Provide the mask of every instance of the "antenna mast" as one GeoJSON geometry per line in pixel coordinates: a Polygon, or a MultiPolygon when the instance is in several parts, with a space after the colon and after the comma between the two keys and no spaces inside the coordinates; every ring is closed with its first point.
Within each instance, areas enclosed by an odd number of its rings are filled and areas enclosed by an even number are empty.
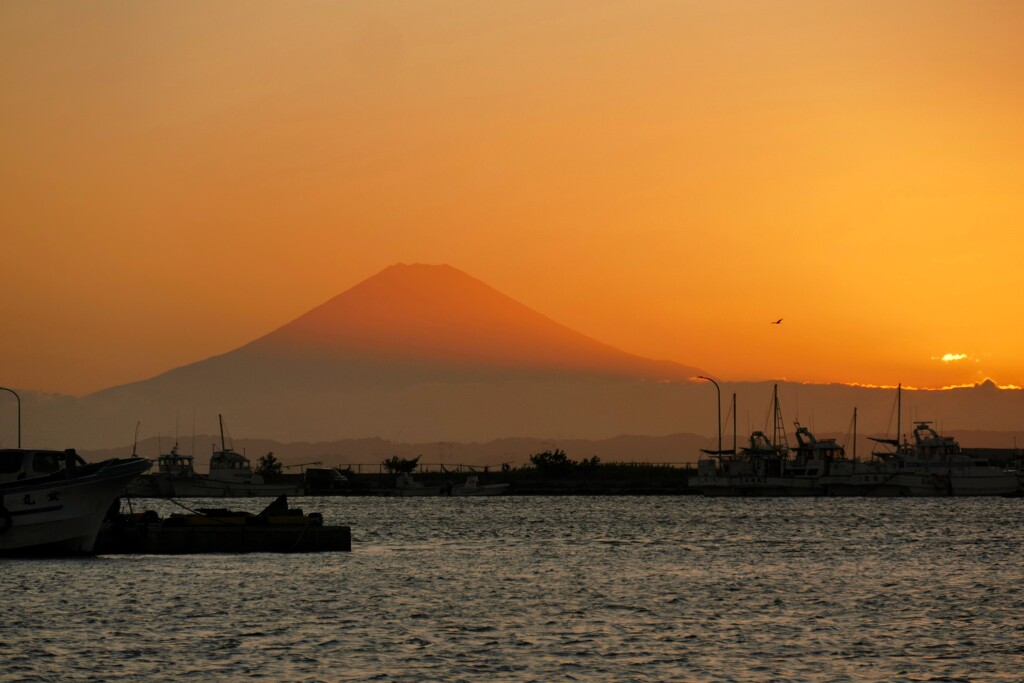
{"type": "Polygon", "coordinates": [[[855,407],[853,414],[853,459],[856,464],[857,461],[857,407],[855,407]]]}
{"type": "Polygon", "coordinates": [[[137,448],[138,436],[139,430],[141,423],[140,419],[136,424],[133,446],[132,457],[138,457],[136,452],[137,448]]]}

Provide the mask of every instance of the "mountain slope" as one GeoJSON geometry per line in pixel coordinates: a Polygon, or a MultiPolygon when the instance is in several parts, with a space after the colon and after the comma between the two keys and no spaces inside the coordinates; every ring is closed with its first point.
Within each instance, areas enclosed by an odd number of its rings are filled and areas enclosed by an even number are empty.
{"type": "Polygon", "coordinates": [[[257,356],[312,357],[322,361],[350,361],[404,365],[426,364],[494,371],[537,371],[562,374],[579,373],[650,380],[684,380],[701,371],[673,363],[646,359],[624,352],[576,332],[519,303],[478,280],[450,266],[394,265],[240,350],[257,356]]]}

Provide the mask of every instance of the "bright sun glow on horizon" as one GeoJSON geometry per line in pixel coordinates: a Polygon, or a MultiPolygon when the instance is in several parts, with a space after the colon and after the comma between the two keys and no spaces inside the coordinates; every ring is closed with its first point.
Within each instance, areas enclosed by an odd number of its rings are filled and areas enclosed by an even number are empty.
{"type": "Polygon", "coordinates": [[[78,395],[145,378],[246,345],[397,262],[449,264],[573,330],[635,355],[678,362],[715,378],[926,387],[972,385],[994,376],[1003,386],[1024,385],[1024,319],[1014,314],[1024,275],[1016,260],[1024,248],[1024,134],[1024,54],[1020,49],[1024,2],[937,0],[894,3],[780,2],[483,3],[471,1],[300,3],[67,3],[0,3],[0,90],[5,98],[0,138],[0,224],[5,226],[0,268],[1,385],[78,395]]]}

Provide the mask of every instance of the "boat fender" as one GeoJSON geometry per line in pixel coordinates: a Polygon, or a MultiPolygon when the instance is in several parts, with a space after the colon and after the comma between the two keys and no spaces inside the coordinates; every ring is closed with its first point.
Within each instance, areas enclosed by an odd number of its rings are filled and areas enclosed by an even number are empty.
{"type": "Polygon", "coordinates": [[[12,518],[11,514],[4,505],[0,501],[0,535],[5,533],[11,528],[12,522],[12,518]]]}

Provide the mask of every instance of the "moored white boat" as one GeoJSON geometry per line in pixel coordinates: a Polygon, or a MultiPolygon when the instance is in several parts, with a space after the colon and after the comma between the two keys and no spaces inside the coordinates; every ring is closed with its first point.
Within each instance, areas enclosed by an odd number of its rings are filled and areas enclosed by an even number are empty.
{"type": "Polygon", "coordinates": [[[451,496],[492,496],[503,495],[507,493],[510,485],[506,483],[488,484],[480,484],[477,475],[468,475],[464,484],[452,488],[451,496]]]}
{"type": "Polygon", "coordinates": [[[712,456],[698,460],[697,475],[689,479],[689,486],[698,489],[706,496],[816,496],[826,493],[819,479],[834,459],[843,457],[843,449],[832,440],[816,440],[808,430],[797,425],[798,448],[791,450],[788,445],[776,386],[773,392],[772,407],[772,434],[770,438],[762,431],[752,432],[749,445],[738,453],[734,451],[704,451],[712,456]]]}
{"type": "Polygon", "coordinates": [[[396,476],[396,483],[395,488],[387,492],[389,495],[403,497],[440,496],[443,492],[447,492],[451,490],[450,485],[426,485],[421,482],[415,481],[409,473],[401,473],[396,476]]]}
{"type": "Polygon", "coordinates": [[[220,415],[221,449],[212,451],[208,475],[197,473],[194,468],[194,456],[178,453],[178,444],[174,446],[169,453],[160,455],[158,459],[158,472],[138,479],[127,488],[128,495],[144,496],[193,498],[216,497],[270,497],[303,495],[304,489],[301,479],[291,482],[266,482],[262,476],[254,471],[248,458],[227,445],[224,433],[223,419],[220,415]]]}
{"type": "Polygon", "coordinates": [[[107,460],[99,463],[87,464],[71,449],[64,451],[21,449],[0,449],[0,554],[74,554],[91,553],[103,519],[111,505],[128,482],[149,469],[150,461],[139,458],[107,460]]]}
{"type": "Polygon", "coordinates": [[[221,449],[213,451],[210,462],[209,474],[205,476],[195,473],[191,466],[191,458],[189,458],[188,472],[178,472],[167,477],[166,481],[174,497],[277,497],[281,495],[292,496],[303,495],[303,487],[301,481],[294,483],[265,482],[260,474],[255,473],[247,457],[226,446],[222,417],[220,421],[221,435],[221,449]]]}
{"type": "Polygon", "coordinates": [[[835,472],[824,481],[830,495],[849,496],[903,496],[914,497],[937,496],[1010,496],[1020,493],[1020,484],[1017,472],[990,464],[987,459],[963,451],[955,438],[939,435],[929,421],[915,421],[913,432],[913,443],[901,437],[902,391],[898,386],[896,400],[896,438],[871,438],[876,442],[889,448],[873,452],[874,462],[858,464],[844,472],[835,472]]]}
{"type": "Polygon", "coordinates": [[[193,456],[178,453],[178,446],[176,442],[169,453],[159,455],[157,462],[157,472],[139,476],[128,484],[125,491],[126,495],[132,497],[174,497],[173,480],[178,479],[185,479],[197,476],[193,466],[193,456]]]}
{"type": "MultiPolygon", "coordinates": [[[[984,459],[965,454],[953,437],[940,436],[927,421],[917,421],[913,431],[914,443],[897,443],[893,452],[878,452],[879,463],[860,476],[874,479],[868,485],[880,484],[880,490],[890,495],[921,496],[1010,496],[1018,492],[1019,484],[1016,472],[991,465],[984,459]]],[[[890,443],[887,439],[880,442],[890,443]]]]}

